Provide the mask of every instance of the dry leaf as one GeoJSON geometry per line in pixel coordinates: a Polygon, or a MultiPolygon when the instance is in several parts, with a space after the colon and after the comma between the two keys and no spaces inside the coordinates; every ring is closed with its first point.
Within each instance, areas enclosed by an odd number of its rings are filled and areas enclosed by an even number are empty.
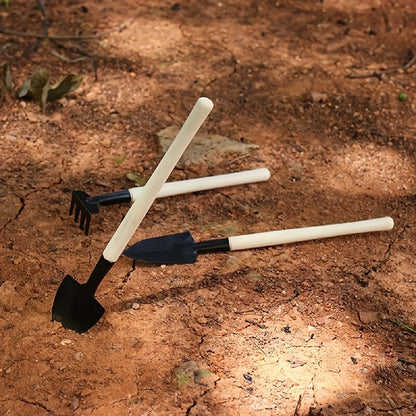
{"type": "Polygon", "coordinates": [[[69,74],[62,80],[51,86],[50,83],[49,72],[45,69],[41,69],[33,74],[32,78],[25,81],[18,94],[18,98],[26,98],[31,99],[38,103],[44,111],[46,103],[60,99],[67,94],[76,90],[80,86],[82,79],[82,75],[69,74]]]}

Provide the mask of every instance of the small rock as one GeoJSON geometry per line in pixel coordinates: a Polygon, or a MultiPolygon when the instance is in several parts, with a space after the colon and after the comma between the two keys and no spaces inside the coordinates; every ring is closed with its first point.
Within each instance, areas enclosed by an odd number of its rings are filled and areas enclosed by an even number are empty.
{"type": "Polygon", "coordinates": [[[58,123],[61,123],[63,119],[62,113],[54,113],[54,114],[50,116],[51,121],[58,123]]]}
{"type": "Polygon", "coordinates": [[[407,367],[407,369],[413,373],[415,373],[416,375],[416,365],[414,364],[409,364],[407,367]]]}
{"type": "Polygon", "coordinates": [[[311,97],[314,103],[315,102],[321,102],[326,101],[328,97],[326,93],[322,93],[314,91],[312,92],[311,93],[311,97]]]}
{"type": "Polygon", "coordinates": [[[81,361],[83,358],[84,354],[82,352],[78,352],[74,354],[74,359],[77,361],[81,361]]]}
{"type": "Polygon", "coordinates": [[[81,392],[81,396],[84,397],[91,395],[93,392],[93,390],[91,388],[87,387],[81,392]]]}
{"type": "Polygon", "coordinates": [[[358,312],[360,321],[364,324],[368,325],[377,322],[378,318],[378,313],[375,311],[360,311],[358,312]]]}
{"type": "Polygon", "coordinates": [[[195,303],[196,303],[201,306],[205,305],[205,299],[202,297],[198,297],[195,299],[195,303]]]}
{"type": "Polygon", "coordinates": [[[204,316],[200,317],[195,320],[201,325],[207,325],[209,323],[209,319],[204,316]]]}
{"type": "MultiPolygon", "coordinates": [[[[243,143],[239,141],[230,139],[226,137],[218,135],[210,135],[206,133],[197,133],[192,142],[181,158],[177,166],[183,168],[191,165],[205,162],[211,165],[218,164],[219,159],[228,155],[242,156],[248,154],[251,150],[259,148],[259,146],[252,144],[243,143]]],[[[169,147],[179,131],[179,126],[170,126],[157,133],[163,153],[165,153],[169,147]]]]}
{"type": "Polygon", "coordinates": [[[26,115],[28,121],[32,123],[45,122],[47,121],[47,118],[44,114],[40,114],[29,112],[26,115]]]}
{"type": "Polygon", "coordinates": [[[245,380],[249,385],[253,383],[253,380],[250,374],[246,373],[244,374],[243,375],[243,376],[245,380]]]}
{"type": "Polygon", "coordinates": [[[291,368],[295,368],[303,366],[308,363],[305,360],[294,357],[290,358],[292,359],[286,360],[290,363],[291,367],[291,368]]]}
{"type": "Polygon", "coordinates": [[[75,397],[71,400],[71,401],[69,405],[69,408],[73,411],[77,410],[79,406],[80,402],[79,404],[79,399],[75,397]]]}
{"type": "Polygon", "coordinates": [[[109,138],[104,138],[101,143],[102,143],[103,147],[107,148],[111,146],[111,139],[109,138]]]}
{"type": "Polygon", "coordinates": [[[7,281],[7,280],[0,284],[0,296],[5,298],[14,295],[16,291],[16,285],[11,281],[7,281]]]}
{"type": "Polygon", "coordinates": [[[137,310],[140,308],[140,304],[136,302],[134,302],[131,306],[132,309],[137,310]]]}

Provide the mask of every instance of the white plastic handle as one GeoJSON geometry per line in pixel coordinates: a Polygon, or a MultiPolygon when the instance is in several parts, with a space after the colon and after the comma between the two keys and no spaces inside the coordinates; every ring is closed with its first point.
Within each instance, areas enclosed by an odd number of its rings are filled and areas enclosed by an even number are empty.
{"type": "Polygon", "coordinates": [[[360,233],[391,230],[394,225],[392,217],[384,217],[375,219],[353,222],[301,228],[266,232],[237,236],[229,237],[229,245],[231,251],[285,244],[310,240],[360,233]]]}
{"type": "Polygon", "coordinates": [[[201,97],[197,101],[184,124],[162,159],[159,163],[154,172],[144,187],[140,199],[135,201],[132,205],[104,250],[103,257],[110,262],[116,262],[147,212],[188,145],[204,121],[211,111],[213,107],[212,101],[205,97],[201,97]]]}
{"type": "MultiPolygon", "coordinates": [[[[270,178],[270,171],[266,168],[258,168],[239,172],[186,180],[165,183],[157,196],[159,198],[206,190],[251,183],[257,182],[266,181],[270,178]]],[[[129,189],[132,201],[136,201],[136,199],[141,198],[144,187],[137,187],[129,189]]]]}

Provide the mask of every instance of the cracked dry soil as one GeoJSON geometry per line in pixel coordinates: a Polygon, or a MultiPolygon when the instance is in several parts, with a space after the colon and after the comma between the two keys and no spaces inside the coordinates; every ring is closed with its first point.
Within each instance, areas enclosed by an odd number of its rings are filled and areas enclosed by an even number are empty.
{"type": "MultiPolygon", "coordinates": [[[[188,1],[173,3],[159,1],[50,1],[45,3],[50,35],[75,35],[79,38],[49,40],[0,33],[1,62],[10,64],[16,89],[38,68],[47,67],[56,80],[71,72],[84,75],[80,89],[62,100],[47,105],[45,114],[33,103],[6,96],[0,111],[0,256],[0,415],[283,415],[415,415],[416,396],[415,302],[416,84],[413,62],[416,6],[412,0],[188,1]],[[66,273],[84,283],[128,207],[124,205],[104,208],[93,218],[88,238],[68,214],[71,189],[80,189],[95,195],[131,187],[125,175],[132,171],[149,178],[161,156],[156,133],[169,126],[182,123],[198,96],[206,95],[216,104],[202,130],[259,146],[244,157],[228,155],[173,171],[172,181],[267,166],[273,174],[268,182],[156,200],[133,240],[188,230],[199,240],[239,234],[390,216],[396,221],[392,231],[231,253],[200,255],[197,264],[160,267],[135,264],[121,257],[99,288],[96,298],[107,309],[102,321],[81,336],[51,321],[51,307],[56,290],[66,273]]],[[[9,9],[1,7],[0,30],[42,33],[41,16],[34,1],[11,0],[9,9]]]]}

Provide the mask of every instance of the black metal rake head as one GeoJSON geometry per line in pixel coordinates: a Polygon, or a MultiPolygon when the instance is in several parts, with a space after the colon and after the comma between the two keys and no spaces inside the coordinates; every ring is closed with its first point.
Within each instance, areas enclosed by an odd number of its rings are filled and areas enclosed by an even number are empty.
{"type": "Polygon", "coordinates": [[[74,190],[72,194],[70,209],[70,214],[71,216],[75,209],[75,221],[76,223],[80,217],[80,229],[85,231],[85,235],[88,235],[91,217],[93,215],[98,214],[100,205],[105,206],[113,205],[132,201],[132,197],[129,190],[124,190],[107,194],[104,194],[92,197],[83,191],[74,190]]]}
{"type": "Polygon", "coordinates": [[[91,218],[91,216],[99,212],[99,202],[95,202],[86,192],[80,191],[73,191],[71,200],[70,209],[69,215],[72,215],[75,210],[75,215],[74,219],[76,223],[80,217],[79,228],[85,232],[85,235],[88,235],[91,218]]]}

